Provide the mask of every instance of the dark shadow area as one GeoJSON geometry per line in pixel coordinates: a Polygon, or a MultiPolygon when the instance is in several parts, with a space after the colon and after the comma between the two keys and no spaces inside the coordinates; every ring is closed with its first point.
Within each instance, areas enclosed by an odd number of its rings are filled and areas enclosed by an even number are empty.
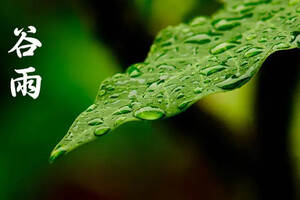
{"type": "Polygon", "coordinates": [[[127,69],[129,65],[139,62],[143,62],[146,57],[154,38],[149,34],[147,30],[146,25],[131,6],[132,5],[130,1],[120,0],[112,0],[103,2],[99,1],[89,0],[88,4],[96,19],[96,25],[98,34],[102,41],[106,43],[114,52],[123,69],[127,69]]]}
{"type": "Polygon", "coordinates": [[[295,193],[296,189],[294,183],[294,179],[295,175],[291,168],[291,163],[288,140],[289,138],[289,126],[293,102],[293,97],[299,77],[299,64],[300,50],[296,48],[295,50],[283,51],[278,52],[270,56],[263,65],[260,76],[256,102],[257,123],[258,127],[257,134],[257,146],[258,154],[256,178],[259,190],[260,199],[271,199],[276,198],[290,200],[295,199],[295,193]]]}

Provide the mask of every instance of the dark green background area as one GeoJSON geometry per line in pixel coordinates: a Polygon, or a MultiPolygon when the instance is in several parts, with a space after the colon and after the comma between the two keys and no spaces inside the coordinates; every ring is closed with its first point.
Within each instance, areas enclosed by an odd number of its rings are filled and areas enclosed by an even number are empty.
{"type": "MultiPolygon", "coordinates": [[[[260,86],[266,79],[251,82],[251,87],[223,96],[215,96],[229,102],[239,102],[231,107],[209,98],[180,116],[173,119],[155,122],[130,123],[92,143],[78,149],[51,165],[48,162],[49,154],[59,140],[63,137],[78,114],[92,104],[101,81],[117,72],[122,72],[131,64],[143,61],[157,32],[168,25],[174,25],[200,15],[210,15],[222,6],[215,0],[112,0],[108,2],[75,0],[71,1],[3,0],[0,7],[0,86],[1,90],[0,107],[0,200],[49,200],[82,199],[86,200],[129,199],[204,199],[208,200],[221,199],[258,199],[268,194],[261,194],[262,190],[269,191],[268,186],[274,180],[282,183],[282,195],[286,195],[286,200],[295,198],[297,190],[292,188],[300,185],[300,133],[300,122],[299,87],[291,89],[291,96],[285,103],[294,106],[283,115],[277,114],[286,117],[287,125],[285,136],[289,158],[283,158],[290,166],[275,168],[282,165],[280,158],[276,164],[271,158],[269,163],[257,163],[256,148],[260,146],[257,139],[262,130],[256,122],[260,120],[242,106],[252,106],[251,102],[264,102],[259,92],[253,92],[258,97],[249,95],[252,91],[265,91],[260,86]],[[36,74],[43,78],[40,97],[36,100],[18,94],[17,99],[11,96],[9,87],[10,79],[16,77],[15,69],[22,69],[30,66],[36,67],[36,74]],[[42,42],[43,46],[37,49],[34,56],[20,59],[14,54],[7,53],[18,40],[13,34],[14,28],[26,27],[33,24],[38,32],[34,36],[42,42]],[[264,165],[281,170],[271,178],[261,176],[264,169],[252,172],[251,168],[264,165]]],[[[280,150],[271,151],[275,147],[270,144],[270,154],[275,157],[283,157],[280,150]]],[[[287,65],[297,65],[298,59],[294,55],[287,65]]],[[[291,50],[290,54],[299,56],[299,52],[291,50]]],[[[274,99],[274,108],[280,107],[274,99]]],[[[272,134],[268,134],[269,140],[273,141],[272,134]]],[[[296,74],[292,69],[287,75],[296,74]]],[[[277,116],[267,116],[270,120],[277,116]]],[[[262,116],[259,111],[256,116],[262,116]]],[[[277,55],[283,57],[287,55],[277,55]]]]}

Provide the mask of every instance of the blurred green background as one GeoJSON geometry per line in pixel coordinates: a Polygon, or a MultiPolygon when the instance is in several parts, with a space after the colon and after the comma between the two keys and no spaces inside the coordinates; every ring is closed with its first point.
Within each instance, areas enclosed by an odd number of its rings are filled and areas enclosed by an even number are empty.
{"type": "MultiPolygon", "coordinates": [[[[123,72],[129,65],[143,60],[157,32],[167,26],[185,22],[198,15],[210,15],[222,6],[215,0],[112,0],[108,2],[76,0],[72,1],[46,0],[3,0],[0,7],[0,63],[1,67],[0,166],[0,200],[50,200],[81,199],[88,200],[151,199],[204,199],[208,200],[231,199],[268,199],[261,191],[267,190],[263,185],[277,181],[287,199],[296,199],[299,192],[300,182],[300,91],[299,76],[295,79],[297,83],[287,101],[291,108],[283,117],[288,119],[287,130],[285,134],[288,158],[282,158],[290,164],[287,168],[261,180],[264,169],[260,170],[262,164],[257,157],[258,138],[260,133],[257,121],[257,105],[260,100],[258,89],[261,83],[259,75],[246,86],[233,92],[209,96],[187,111],[183,116],[158,122],[131,123],[123,126],[116,131],[91,144],[81,147],[50,166],[48,159],[51,150],[64,135],[77,115],[92,103],[102,80],[117,72],[123,72]],[[43,78],[40,97],[36,100],[18,95],[16,99],[11,96],[9,86],[10,79],[16,76],[14,69],[20,69],[34,66],[37,74],[43,78]],[[20,59],[14,54],[7,53],[18,40],[13,34],[14,27],[22,28],[31,25],[37,26],[37,33],[33,35],[43,43],[43,47],[37,49],[34,56],[20,59]],[[254,164],[258,171],[250,172],[254,164]]],[[[282,163],[279,158],[278,163],[271,161],[267,165],[275,168],[282,163]]],[[[271,145],[270,151],[275,158],[280,157],[271,145]]],[[[289,65],[299,65],[297,60],[289,65]]],[[[270,133],[269,140],[275,140],[270,133]]],[[[273,105],[276,110],[281,105],[273,105]]],[[[299,51],[292,54],[299,55],[299,51]]]]}

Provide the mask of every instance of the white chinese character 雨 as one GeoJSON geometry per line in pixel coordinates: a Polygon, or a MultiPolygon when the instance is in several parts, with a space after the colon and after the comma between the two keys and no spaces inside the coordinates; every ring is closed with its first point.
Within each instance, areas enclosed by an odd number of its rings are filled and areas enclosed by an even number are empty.
{"type": "Polygon", "coordinates": [[[42,78],[41,77],[37,75],[33,75],[31,76],[27,74],[35,71],[35,68],[31,67],[24,69],[15,70],[18,74],[22,74],[22,77],[14,79],[11,79],[10,88],[11,86],[11,93],[13,97],[16,97],[16,93],[19,92],[21,92],[23,96],[27,95],[27,94],[33,98],[34,99],[38,98],[40,92],[41,82],[42,78]]]}
{"type": "Polygon", "coordinates": [[[42,45],[42,43],[37,39],[31,37],[27,37],[27,33],[36,33],[36,28],[33,26],[28,26],[28,30],[27,32],[23,31],[23,28],[19,30],[18,28],[15,28],[14,33],[15,36],[20,36],[19,40],[18,41],[12,49],[7,52],[9,53],[13,53],[15,50],[19,58],[22,58],[22,56],[33,56],[35,51],[37,47],[41,47],[42,45]],[[24,52],[20,51],[22,50],[26,50],[24,52]],[[24,43],[23,45],[21,44],[24,43]]]}

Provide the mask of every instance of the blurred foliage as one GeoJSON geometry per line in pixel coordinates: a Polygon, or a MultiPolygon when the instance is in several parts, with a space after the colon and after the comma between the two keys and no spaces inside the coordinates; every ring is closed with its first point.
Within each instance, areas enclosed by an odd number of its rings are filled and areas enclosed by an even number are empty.
{"type": "Polygon", "coordinates": [[[232,129],[233,133],[242,134],[250,134],[249,129],[254,129],[255,125],[254,124],[254,110],[256,78],[255,78],[243,87],[239,89],[233,91],[211,95],[201,100],[198,104],[202,109],[209,113],[210,113],[223,122],[228,128],[232,129]]]}
{"type": "Polygon", "coordinates": [[[300,82],[299,82],[294,100],[295,105],[294,106],[292,119],[291,124],[291,138],[290,136],[291,151],[293,159],[295,165],[294,169],[297,173],[297,183],[299,188],[300,186],[300,82]]]}

